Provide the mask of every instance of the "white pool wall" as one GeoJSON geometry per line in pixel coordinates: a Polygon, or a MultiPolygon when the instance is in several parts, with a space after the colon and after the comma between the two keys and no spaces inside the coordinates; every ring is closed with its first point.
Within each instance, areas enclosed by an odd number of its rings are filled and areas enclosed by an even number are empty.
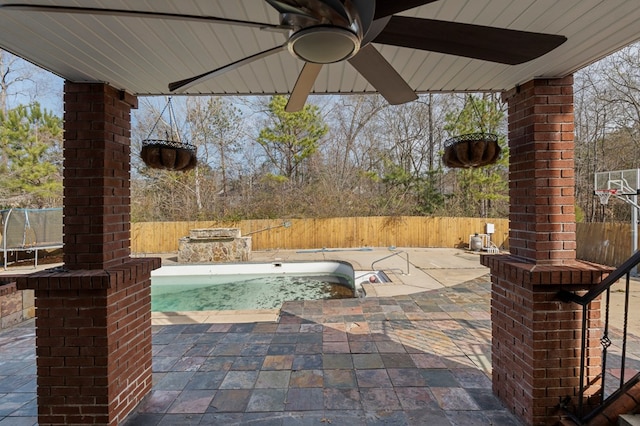
{"type": "Polygon", "coordinates": [[[169,265],[164,266],[151,272],[152,286],[159,286],[178,283],[190,284],[195,282],[204,283],[212,283],[242,281],[248,279],[266,275],[326,276],[337,276],[343,278],[351,287],[355,289],[355,275],[353,267],[350,263],[342,261],[286,262],[275,261],[267,263],[235,263],[213,264],[191,264],[169,265]]]}

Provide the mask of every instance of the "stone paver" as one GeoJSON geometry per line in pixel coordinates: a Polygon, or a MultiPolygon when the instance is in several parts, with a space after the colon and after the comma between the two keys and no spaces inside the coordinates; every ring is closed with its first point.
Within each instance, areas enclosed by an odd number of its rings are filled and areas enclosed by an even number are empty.
{"type": "MultiPolygon", "coordinates": [[[[490,319],[477,313],[489,311],[489,284],[486,276],[449,288],[393,297],[346,300],[286,302],[276,323],[153,325],[153,354],[154,384],[151,392],[125,422],[125,426],[184,424],[204,425],[235,424],[303,425],[308,424],[391,425],[457,425],[472,424],[519,425],[517,421],[491,392],[490,369],[490,319]]],[[[0,333],[0,354],[3,360],[0,383],[0,424],[32,425],[37,423],[35,376],[35,336],[32,321],[0,333]]]]}

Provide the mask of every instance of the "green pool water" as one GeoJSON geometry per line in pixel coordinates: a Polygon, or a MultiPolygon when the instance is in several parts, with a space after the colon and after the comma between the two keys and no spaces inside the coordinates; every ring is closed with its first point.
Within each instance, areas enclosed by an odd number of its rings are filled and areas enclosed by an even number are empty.
{"type": "Polygon", "coordinates": [[[282,276],[256,277],[225,283],[182,283],[154,285],[152,279],[152,311],[159,312],[198,311],[215,310],[237,310],[278,309],[285,301],[302,300],[310,300],[354,298],[354,290],[339,283],[325,281],[321,278],[288,275],[282,276]]]}

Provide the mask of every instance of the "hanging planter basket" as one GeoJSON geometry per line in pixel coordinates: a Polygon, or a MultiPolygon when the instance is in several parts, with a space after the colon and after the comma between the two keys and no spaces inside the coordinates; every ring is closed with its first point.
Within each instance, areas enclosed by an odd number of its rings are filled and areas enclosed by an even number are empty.
{"type": "Polygon", "coordinates": [[[190,144],[179,142],[166,140],[152,139],[145,139],[142,144],[142,147],[140,155],[145,164],[149,167],[156,169],[161,169],[175,171],[187,171],[193,169],[197,164],[196,147],[190,144]]]}
{"type": "Polygon", "coordinates": [[[167,103],[150,132],[149,136],[143,141],[140,156],[144,163],[150,168],[174,171],[187,171],[193,169],[197,164],[196,146],[186,143],[180,141],[177,129],[174,129],[175,115],[172,106],[171,99],[169,96],[167,103]],[[168,123],[169,131],[165,131],[166,139],[152,139],[151,137],[162,118],[163,114],[168,110],[168,123]]]}
{"type": "Polygon", "coordinates": [[[443,157],[443,161],[446,166],[452,168],[472,168],[481,167],[495,163],[499,159],[500,155],[501,149],[498,143],[498,135],[490,133],[473,133],[457,136],[450,139],[445,142],[445,148],[443,157]]]}

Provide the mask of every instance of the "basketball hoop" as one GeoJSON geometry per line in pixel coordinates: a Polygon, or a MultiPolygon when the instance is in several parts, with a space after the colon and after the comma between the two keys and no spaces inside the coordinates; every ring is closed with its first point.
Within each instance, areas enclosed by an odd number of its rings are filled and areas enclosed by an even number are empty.
{"type": "Polygon", "coordinates": [[[612,196],[610,195],[616,195],[617,191],[616,189],[605,189],[601,190],[596,190],[594,191],[595,195],[599,197],[600,203],[602,205],[607,205],[610,197],[612,196]]]}

